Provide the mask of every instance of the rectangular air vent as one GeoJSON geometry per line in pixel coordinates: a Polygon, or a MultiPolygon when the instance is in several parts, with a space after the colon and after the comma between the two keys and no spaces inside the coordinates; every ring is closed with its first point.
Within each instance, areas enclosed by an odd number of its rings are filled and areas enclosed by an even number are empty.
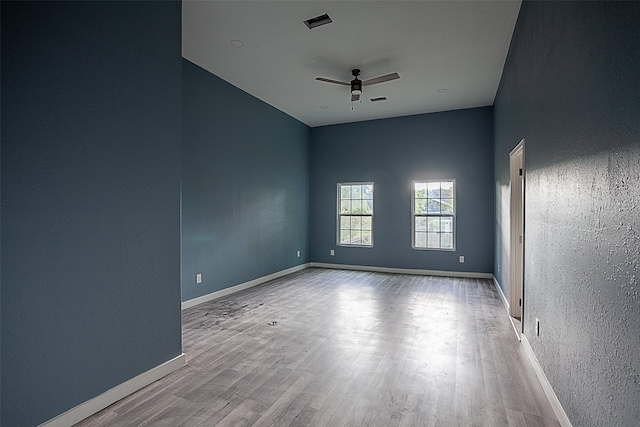
{"type": "Polygon", "coordinates": [[[370,100],[371,102],[375,102],[386,101],[387,99],[387,97],[379,97],[375,98],[371,98],[370,100]]]}
{"type": "Polygon", "coordinates": [[[311,29],[324,25],[331,23],[332,21],[328,14],[325,14],[318,16],[304,21],[305,25],[310,29],[311,29]]]}

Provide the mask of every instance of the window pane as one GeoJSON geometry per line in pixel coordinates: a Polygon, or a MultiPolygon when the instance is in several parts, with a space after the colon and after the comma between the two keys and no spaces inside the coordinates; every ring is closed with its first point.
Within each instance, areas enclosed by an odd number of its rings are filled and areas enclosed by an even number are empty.
{"type": "Polygon", "coordinates": [[[342,187],[341,185],[341,199],[350,199],[351,197],[351,186],[347,185],[343,185],[342,187]]]}
{"type": "Polygon", "coordinates": [[[359,185],[354,185],[350,188],[352,188],[352,192],[351,197],[353,199],[361,199],[362,197],[361,186],[359,185]]]}
{"type": "Polygon", "coordinates": [[[441,213],[446,214],[453,214],[453,199],[441,199],[441,213]]]}
{"type": "Polygon", "coordinates": [[[351,219],[351,229],[354,230],[360,230],[361,228],[361,217],[357,216],[352,216],[351,219]]]}
{"type": "Polygon", "coordinates": [[[428,197],[431,198],[439,198],[440,196],[440,182],[430,182],[427,184],[428,190],[428,197]]]}
{"type": "Polygon", "coordinates": [[[366,217],[362,217],[362,230],[371,230],[372,228],[372,218],[370,217],[364,216],[366,217]]]}
{"type": "Polygon", "coordinates": [[[429,217],[428,220],[428,231],[431,232],[439,232],[440,230],[440,218],[438,217],[429,217]]]}
{"type": "Polygon", "coordinates": [[[369,199],[369,200],[373,199],[373,185],[369,185],[371,184],[367,185],[362,185],[362,198],[365,199],[369,199]]]}
{"type": "Polygon", "coordinates": [[[427,247],[430,248],[439,248],[440,244],[439,233],[428,233],[427,240],[427,247]]]}
{"type": "Polygon", "coordinates": [[[351,213],[350,201],[348,200],[342,200],[341,203],[340,213],[343,214],[347,214],[351,213]]]}
{"type": "Polygon", "coordinates": [[[415,198],[426,198],[427,196],[427,184],[425,183],[414,183],[415,198]]]}
{"type": "Polygon", "coordinates": [[[340,229],[349,229],[350,227],[350,216],[341,216],[340,219],[340,229]]]}
{"type": "Polygon", "coordinates": [[[427,223],[427,218],[425,217],[415,217],[415,231],[426,231],[427,223]]]}
{"type": "Polygon", "coordinates": [[[451,233],[444,233],[442,234],[441,235],[441,245],[442,249],[453,249],[453,234],[451,233]]]}
{"type": "Polygon", "coordinates": [[[440,212],[440,204],[439,200],[435,199],[428,199],[428,213],[431,214],[439,214],[440,212]]]}
{"type": "Polygon", "coordinates": [[[351,213],[358,214],[362,213],[362,200],[352,200],[351,203],[351,213]]]}
{"type": "Polygon", "coordinates": [[[364,214],[372,214],[373,212],[373,200],[363,200],[362,203],[362,209],[364,214]]]}
{"type": "Polygon", "coordinates": [[[446,198],[453,198],[453,182],[451,181],[440,182],[441,186],[441,196],[439,197],[446,198]]]}
{"type": "Polygon", "coordinates": [[[451,217],[442,217],[441,220],[441,224],[440,231],[443,232],[452,233],[453,231],[453,218],[451,217]]]}
{"type": "Polygon", "coordinates": [[[362,243],[362,233],[359,229],[357,230],[352,230],[351,233],[351,244],[361,245],[362,243]]]}
{"type": "Polygon", "coordinates": [[[350,230],[346,229],[348,230],[341,230],[340,233],[340,243],[345,244],[349,244],[350,242],[351,237],[350,230]]]}
{"type": "Polygon", "coordinates": [[[415,214],[425,214],[428,212],[427,207],[427,199],[417,199],[415,202],[415,214]]]}
{"type": "Polygon", "coordinates": [[[363,231],[362,234],[362,243],[365,245],[371,245],[371,232],[369,231],[363,231]]]}
{"type": "Polygon", "coordinates": [[[422,232],[416,232],[415,235],[415,247],[422,248],[426,248],[426,233],[422,232]]]}

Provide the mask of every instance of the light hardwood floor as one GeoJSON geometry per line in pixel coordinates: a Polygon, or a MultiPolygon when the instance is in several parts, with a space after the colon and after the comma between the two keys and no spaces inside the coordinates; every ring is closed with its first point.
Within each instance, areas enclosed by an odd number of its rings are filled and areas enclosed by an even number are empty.
{"type": "Polygon", "coordinates": [[[183,311],[183,346],[188,365],[83,421],[77,426],[492,426],[559,426],[554,414],[515,334],[492,282],[487,280],[389,274],[311,268],[183,311]]]}

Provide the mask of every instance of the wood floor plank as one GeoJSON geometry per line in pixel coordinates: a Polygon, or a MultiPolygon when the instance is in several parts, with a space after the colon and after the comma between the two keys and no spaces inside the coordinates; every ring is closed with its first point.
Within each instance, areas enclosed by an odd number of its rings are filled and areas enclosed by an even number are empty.
{"type": "Polygon", "coordinates": [[[79,423],[78,427],[115,426],[417,426],[558,426],[553,412],[515,336],[495,288],[489,280],[392,274],[311,268],[183,311],[183,347],[188,365],[79,423]]]}

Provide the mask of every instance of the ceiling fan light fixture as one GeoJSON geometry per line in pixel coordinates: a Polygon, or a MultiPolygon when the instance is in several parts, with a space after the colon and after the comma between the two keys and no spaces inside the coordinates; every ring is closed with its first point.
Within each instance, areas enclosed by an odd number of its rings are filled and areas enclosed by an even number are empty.
{"type": "Polygon", "coordinates": [[[359,79],[355,78],[351,83],[351,93],[355,95],[359,95],[362,94],[362,83],[359,79]]]}

